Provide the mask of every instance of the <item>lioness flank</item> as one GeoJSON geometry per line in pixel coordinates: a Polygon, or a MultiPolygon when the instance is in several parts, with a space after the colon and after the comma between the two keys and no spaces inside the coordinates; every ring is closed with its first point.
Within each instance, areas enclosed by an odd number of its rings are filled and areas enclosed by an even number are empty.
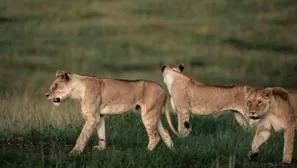
{"type": "Polygon", "coordinates": [[[92,132],[96,128],[99,140],[98,145],[93,148],[101,150],[106,149],[105,134],[105,126],[104,115],[112,115],[121,114],[130,110],[135,109],[140,111],[141,117],[147,133],[149,140],[147,147],[149,150],[153,150],[159,142],[161,137],[169,148],[173,148],[173,143],[167,130],[163,126],[160,119],[161,111],[163,107],[167,115],[169,118],[170,106],[166,100],[166,92],[161,86],[151,81],[141,80],[127,80],[117,79],[97,78],[91,75],[86,76],[75,74],[66,73],[66,72],[58,70],[56,73],[56,77],[53,83],[52,83],[46,96],[55,103],[58,104],[63,100],[69,97],[78,100],[81,105],[82,113],[85,123],[73,149],[70,153],[79,153],[83,151],[92,132]]]}
{"type": "Polygon", "coordinates": [[[296,104],[293,105],[292,103],[297,103],[297,96],[294,92],[289,94],[287,90],[283,88],[279,87],[274,87],[272,88],[268,87],[266,88],[258,89],[251,91],[247,99],[248,115],[255,125],[256,131],[254,136],[249,154],[250,159],[254,159],[258,155],[259,147],[270,138],[272,126],[275,131],[284,131],[284,140],[283,157],[282,161],[285,165],[291,163],[293,149],[295,130],[297,115],[296,108],[296,104]]]}
{"type": "Polygon", "coordinates": [[[171,104],[173,108],[177,113],[178,121],[178,136],[187,136],[191,130],[191,126],[189,120],[191,112],[195,115],[214,115],[226,110],[233,111],[235,117],[239,123],[243,126],[248,125],[246,116],[243,115],[246,109],[245,103],[246,101],[246,90],[253,89],[249,86],[216,86],[203,84],[182,73],[185,67],[181,64],[176,68],[172,68],[168,66],[164,65],[161,69],[164,81],[171,96],[171,104]]]}

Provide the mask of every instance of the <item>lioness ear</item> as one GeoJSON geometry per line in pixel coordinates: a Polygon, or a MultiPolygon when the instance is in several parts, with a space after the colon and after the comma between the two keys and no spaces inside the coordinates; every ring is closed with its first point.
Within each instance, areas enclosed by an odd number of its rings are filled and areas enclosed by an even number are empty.
{"type": "Polygon", "coordinates": [[[182,72],[183,72],[184,69],[184,65],[181,63],[178,67],[181,73],[182,72]]]}
{"type": "Polygon", "coordinates": [[[56,73],[56,78],[60,78],[64,79],[68,81],[70,78],[69,79],[69,74],[63,71],[59,70],[57,70],[56,73]]]}
{"type": "Polygon", "coordinates": [[[265,88],[262,92],[262,94],[265,98],[269,98],[272,94],[272,91],[273,89],[269,87],[265,88]]]}
{"type": "Polygon", "coordinates": [[[66,79],[67,81],[71,78],[69,78],[69,74],[66,72],[64,72],[64,79],[66,79]]]}
{"type": "Polygon", "coordinates": [[[166,65],[163,65],[161,68],[161,72],[163,72],[166,67],[166,65]]]}
{"type": "Polygon", "coordinates": [[[60,70],[57,70],[56,73],[56,78],[57,78],[63,75],[64,72],[60,70]]]}

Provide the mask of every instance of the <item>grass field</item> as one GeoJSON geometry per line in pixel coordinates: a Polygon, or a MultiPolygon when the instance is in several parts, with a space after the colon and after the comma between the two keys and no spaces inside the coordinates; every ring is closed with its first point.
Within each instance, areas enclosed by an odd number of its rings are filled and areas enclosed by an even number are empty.
{"type": "MultiPolygon", "coordinates": [[[[91,150],[97,141],[96,136],[92,136],[85,151],[81,156],[73,157],[68,156],[82,127],[83,121],[78,103],[70,100],[65,101],[59,108],[54,108],[44,95],[54,78],[56,69],[65,70],[72,73],[91,74],[101,77],[112,77],[130,79],[146,79],[153,80],[165,86],[162,80],[160,69],[163,64],[176,65],[184,62],[185,73],[205,83],[218,84],[248,84],[258,86],[281,86],[292,89],[297,88],[296,74],[297,70],[297,0],[291,0],[165,0],[63,0],[2,0],[0,4],[0,128],[0,167],[163,167],[199,167],[203,168],[214,167],[243,167],[247,168],[272,167],[281,162],[283,141],[281,132],[274,134],[268,142],[262,146],[259,157],[255,162],[249,162],[246,155],[249,150],[252,136],[251,131],[244,131],[236,122],[230,113],[216,118],[209,116],[191,118],[193,130],[189,137],[180,140],[171,132],[175,150],[171,151],[166,148],[163,142],[152,152],[145,150],[148,140],[139,115],[134,112],[120,116],[107,117],[106,125],[107,139],[107,150],[103,152],[91,150]]],[[[297,166],[297,155],[293,154],[293,165],[297,166]]],[[[165,118],[163,118],[164,126],[168,128],[165,118]]]]}

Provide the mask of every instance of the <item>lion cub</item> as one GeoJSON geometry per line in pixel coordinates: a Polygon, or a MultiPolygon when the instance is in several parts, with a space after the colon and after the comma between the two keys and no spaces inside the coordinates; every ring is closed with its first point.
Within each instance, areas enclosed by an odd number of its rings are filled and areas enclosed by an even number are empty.
{"type": "Polygon", "coordinates": [[[285,164],[291,163],[293,148],[295,130],[296,118],[296,112],[293,105],[291,104],[292,102],[296,103],[296,94],[292,93],[289,94],[288,91],[280,87],[266,87],[268,88],[257,89],[249,91],[249,95],[247,99],[247,103],[248,113],[249,117],[252,122],[254,127],[256,127],[256,131],[254,136],[249,154],[250,159],[254,159],[258,154],[259,148],[262,144],[268,140],[271,134],[272,127],[275,131],[284,131],[284,139],[283,158],[282,162],[285,164]]]}
{"type": "MultiPolygon", "coordinates": [[[[91,134],[96,127],[99,140],[98,145],[94,147],[97,149],[102,150],[106,148],[105,135],[105,124],[104,115],[111,115],[122,114],[130,110],[135,109],[140,111],[141,117],[147,133],[148,134],[149,142],[147,147],[149,150],[153,150],[159,142],[161,137],[169,148],[173,148],[173,143],[167,130],[163,126],[160,119],[161,110],[164,108],[167,118],[170,112],[170,106],[166,100],[166,92],[161,86],[151,81],[143,80],[130,80],[98,78],[92,75],[85,76],[81,75],[68,73],[58,70],[56,73],[56,78],[53,83],[52,83],[46,96],[56,104],[58,104],[63,100],[67,98],[71,98],[79,101],[81,105],[82,113],[85,123],[73,149],[70,153],[79,153],[83,151],[91,134]]],[[[171,122],[168,124],[173,127],[171,122]]]]}

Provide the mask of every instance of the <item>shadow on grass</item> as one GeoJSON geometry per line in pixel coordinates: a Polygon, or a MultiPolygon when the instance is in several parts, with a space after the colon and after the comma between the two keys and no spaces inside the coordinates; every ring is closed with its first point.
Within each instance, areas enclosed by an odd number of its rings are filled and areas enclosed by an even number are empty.
{"type": "Polygon", "coordinates": [[[8,23],[12,22],[17,21],[16,19],[7,17],[0,16],[0,24],[3,23],[8,23]]]}
{"type": "Polygon", "coordinates": [[[275,6],[280,7],[297,7],[297,1],[293,0],[288,0],[284,1],[276,1],[274,4],[275,6]]]}
{"type": "Polygon", "coordinates": [[[223,44],[224,43],[228,44],[240,50],[260,50],[272,52],[289,53],[296,54],[297,52],[297,46],[292,45],[288,44],[280,44],[257,41],[247,40],[243,40],[236,38],[231,38],[233,37],[223,40],[223,44]]]}
{"type": "Polygon", "coordinates": [[[209,65],[204,62],[195,58],[193,58],[190,62],[190,66],[193,67],[206,67],[209,65]]]}
{"type": "Polygon", "coordinates": [[[32,130],[31,129],[31,133],[26,134],[22,135],[15,135],[9,139],[7,140],[1,140],[0,143],[0,147],[6,151],[7,152],[16,152],[20,151],[35,152],[39,152],[43,150],[44,154],[49,154],[53,151],[55,151],[59,149],[61,150],[61,149],[65,151],[70,151],[73,146],[73,142],[65,137],[57,137],[59,136],[53,137],[49,136],[39,132],[40,131],[32,130]]]}
{"type": "Polygon", "coordinates": [[[288,26],[297,24],[297,19],[293,18],[290,18],[286,19],[280,19],[269,21],[269,23],[270,23],[283,26],[288,26]]]}

